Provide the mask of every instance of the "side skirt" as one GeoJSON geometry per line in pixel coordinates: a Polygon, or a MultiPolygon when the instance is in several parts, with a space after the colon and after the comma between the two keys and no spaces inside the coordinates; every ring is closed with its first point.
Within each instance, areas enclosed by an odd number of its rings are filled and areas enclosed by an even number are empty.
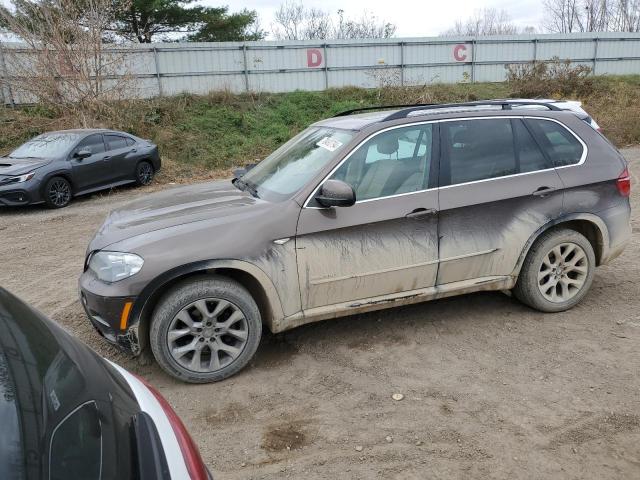
{"type": "Polygon", "coordinates": [[[273,321],[272,332],[277,333],[306,324],[327,319],[335,318],[405,305],[417,303],[458,295],[480,291],[509,290],[515,286],[516,278],[511,276],[491,276],[455,282],[419,289],[358,300],[307,309],[277,321],[273,321]]]}

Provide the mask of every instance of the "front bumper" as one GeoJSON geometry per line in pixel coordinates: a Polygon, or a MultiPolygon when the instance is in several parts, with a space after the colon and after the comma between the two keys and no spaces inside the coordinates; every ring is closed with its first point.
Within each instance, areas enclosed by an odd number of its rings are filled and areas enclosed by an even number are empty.
{"type": "Polygon", "coordinates": [[[132,312],[136,297],[115,297],[103,296],[92,292],[88,286],[92,281],[86,271],[80,279],[79,291],[81,303],[92,325],[101,336],[110,343],[118,347],[125,352],[135,356],[139,355],[141,351],[141,344],[138,333],[139,322],[132,318],[132,312]]]}

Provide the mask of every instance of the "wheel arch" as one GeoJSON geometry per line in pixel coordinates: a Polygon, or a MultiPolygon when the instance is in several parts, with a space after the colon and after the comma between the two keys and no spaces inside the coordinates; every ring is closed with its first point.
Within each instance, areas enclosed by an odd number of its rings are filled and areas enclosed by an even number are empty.
{"type": "Polygon", "coordinates": [[[158,302],[167,291],[181,281],[194,276],[211,274],[215,273],[235,280],[248,290],[256,302],[260,311],[263,323],[271,330],[274,322],[284,317],[279,297],[273,284],[267,275],[258,267],[248,262],[239,260],[212,260],[190,263],[167,271],[152,280],[143,290],[134,303],[131,314],[131,323],[137,324],[139,340],[142,348],[147,347],[152,314],[158,302]]]}
{"type": "Polygon", "coordinates": [[[587,213],[577,213],[566,215],[553,220],[543,226],[531,235],[521,253],[512,276],[517,276],[520,271],[526,257],[535,241],[544,233],[551,229],[563,227],[577,231],[586,237],[592,245],[596,259],[596,266],[601,265],[608,255],[609,243],[609,236],[608,229],[604,221],[596,215],[587,213]]]}
{"type": "Polygon", "coordinates": [[[44,195],[46,194],[45,189],[47,184],[52,178],[57,177],[61,177],[68,181],[71,186],[72,194],[75,194],[76,187],[70,171],[62,170],[60,171],[56,171],[47,173],[44,177],[41,182],[41,194],[44,195]]]}

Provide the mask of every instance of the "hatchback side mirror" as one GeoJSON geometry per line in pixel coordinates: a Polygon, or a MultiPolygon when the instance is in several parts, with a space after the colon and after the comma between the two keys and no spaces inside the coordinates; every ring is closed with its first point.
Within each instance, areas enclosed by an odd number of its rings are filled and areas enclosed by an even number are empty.
{"type": "Polygon", "coordinates": [[[321,187],[319,192],[315,198],[323,207],[348,207],[354,205],[356,201],[356,196],[353,187],[345,182],[339,180],[331,179],[325,182],[321,187]]]}
{"type": "Polygon", "coordinates": [[[74,157],[78,159],[84,159],[89,157],[93,154],[88,150],[80,150],[74,154],[74,157]]]}

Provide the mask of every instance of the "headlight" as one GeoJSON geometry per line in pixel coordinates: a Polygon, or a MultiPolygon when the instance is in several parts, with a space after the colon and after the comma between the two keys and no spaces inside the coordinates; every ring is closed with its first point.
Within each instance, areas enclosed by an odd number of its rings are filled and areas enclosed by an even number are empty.
{"type": "Polygon", "coordinates": [[[25,182],[29,180],[35,176],[35,171],[33,171],[19,176],[9,177],[7,181],[7,183],[21,183],[25,182]]]}
{"type": "Polygon", "coordinates": [[[129,253],[103,251],[99,251],[90,256],[89,267],[96,275],[100,280],[112,283],[132,276],[139,272],[143,266],[144,260],[137,255],[129,253]]]}

